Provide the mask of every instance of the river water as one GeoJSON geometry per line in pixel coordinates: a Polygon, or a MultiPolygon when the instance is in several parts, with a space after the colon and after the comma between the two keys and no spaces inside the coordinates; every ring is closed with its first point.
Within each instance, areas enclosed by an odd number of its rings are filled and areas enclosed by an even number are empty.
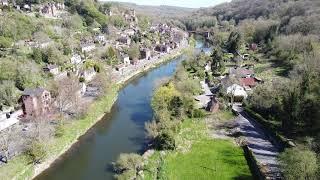
{"type": "MultiPolygon", "coordinates": [[[[119,157],[120,153],[138,153],[143,150],[146,142],[144,126],[145,122],[152,120],[153,112],[150,104],[153,92],[161,80],[172,77],[174,74],[177,66],[184,57],[183,56],[175,58],[171,61],[160,66],[134,79],[119,91],[118,99],[113,106],[111,113],[105,115],[102,120],[97,123],[87,134],[80,138],[78,143],[74,146],[48,169],[34,179],[41,180],[104,180],[113,179],[113,175],[111,163],[115,161],[119,157]]],[[[196,48],[206,50],[202,41],[197,41],[196,48]]]]}
{"type": "Polygon", "coordinates": [[[102,180],[113,179],[113,173],[110,164],[116,160],[120,153],[140,152],[143,148],[145,144],[145,135],[144,126],[145,122],[152,120],[153,112],[150,105],[151,98],[154,90],[157,85],[162,79],[170,77],[174,74],[177,65],[183,57],[179,57],[136,78],[129,83],[119,92],[118,99],[115,103],[110,114],[108,114],[100,121],[84,136],[80,138],[80,142],[72,147],[70,151],[54,163],[51,167],[34,179],[43,180],[102,180]]]}

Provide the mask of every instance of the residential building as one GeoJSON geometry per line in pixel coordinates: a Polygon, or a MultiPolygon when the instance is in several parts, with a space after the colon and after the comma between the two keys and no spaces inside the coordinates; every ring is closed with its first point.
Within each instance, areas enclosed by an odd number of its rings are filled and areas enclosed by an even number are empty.
{"type": "Polygon", "coordinates": [[[170,47],[168,45],[158,44],[160,45],[156,45],[155,50],[156,51],[160,52],[161,53],[169,53],[170,51],[170,47]]]}
{"type": "Polygon", "coordinates": [[[102,44],[103,43],[105,43],[106,39],[104,35],[100,34],[101,35],[97,35],[94,37],[94,41],[102,44]]]}
{"type": "Polygon", "coordinates": [[[0,5],[5,6],[9,6],[9,1],[7,0],[0,0],[0,5]]]}
{"type": "Polygon", "coordinates": [[[119,42],[126,45],[130,45],[131,43],[131,39],[128,37],[120,37],[118,40],[119,42]]]}
{"type": "Polygon", "coordinates": [[[60,74],[59,73],[59,69],[57,65],[49,64],[47,64],[44,68],[43,66],[43,71],[49,73],[50,73],[55,76],[56,75],[60,74]]]}
{"type": "Polygon", "coordinates": [[[253,70],[248,68],[233,67],[229,69],[229,74],[230,76],[234,76],[239,78],[252,77],[254,76],[254,72],[253,70]]]}
{"type": "Polygon", "coordinates": [[[73,54],[70,60],[71,64],[76,65],[80,64],[81,62],[82,64],[82,59],[80,55],[78,54],[73,54]]]}
{"type": "Polygon", "coordinates": [[[232,103],[235,102],[241,102],[248,97],[248,95],[244,88],[241,86],[237,84],[234,84],[228,87],[227,88],[227,96],[228,94],[230,98],[232,103]]]}
{"type": "Polygon", "coordinates": [[[141,59],[143,59],[150,60],[151,58],[151,50],[146,48],[144,48],[140,50],[140,55],[141,59]]]}
{"type": "Polygon", "coordinates": [[[128,65],[130,65],[130,60],[129,56],[125,54],[126,55],[122,55],[121,57],[122,59],[122,63],[127,66],[128,65]]]}
{"type": "Polygon", "coordinates": [[[89,52],[95,49],[95,44],[93,43],[83,43],[85,44],[81,44],[81,49],[82,53],[87,52],[89,52]]]}
{"type": "Polygon", "coordinates": [[[49,113],[51,108],[51,97],[50,92],[42,88],[38,88],[34,89],[27,89],[24,91],[23,92],[20,101],[22,104],[22,108],[24,117],[28,118],[33,117],[35,117],[49,113]]]}
{"type": "Polygon", "coordinates": [[[240,85],[246,89],[244,90],[252,90],[250,89],[256,86],[256,79],[251,77],[249,78],[240,78],[240,85]]]}

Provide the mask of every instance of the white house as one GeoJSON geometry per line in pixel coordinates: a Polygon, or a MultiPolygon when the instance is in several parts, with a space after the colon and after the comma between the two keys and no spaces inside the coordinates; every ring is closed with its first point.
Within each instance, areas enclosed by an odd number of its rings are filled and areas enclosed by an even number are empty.
{"type": "Polygon", "coordinates": [[[128,55],[123,55],[122,58],[122,62],[126,65],[130,65],[130,60],[128,55]]]}
{"type": "Polygon", "coordinates": [[[95,44],[94,43],[90,43],[88,44],[81,44],[81,49],[82,53],[87,52],[89,52],[95,49],[95,44]]]}
{"type": "Polygon", "coordinates": [[[230,86],[227,89],[227,94],[233,98],[232,102],[233,101],[240,101],[240,102],[248,97],[248,95],[244,88],[241,86],[237,84],[234,84],[230,86]]]}
{"type": "Polygon", "coordinates": [[[78,54],[73,54],[70,61],[72,65],[73,64],[76,65],[81,63],[82,61],[81,56],[78,54]]]}
{"type": "Polygon", "coordinates": [[[102,43],[106,41],[105,36],[101,34],[100,35],[96,35],[94,38],[95,42],[102,43]]]}
{"type": "Polygon", "coordinates": [[[136,32],[132,29],[128,29],[123,32],[129,36],[133,36],[135,33],[136,32]]]}

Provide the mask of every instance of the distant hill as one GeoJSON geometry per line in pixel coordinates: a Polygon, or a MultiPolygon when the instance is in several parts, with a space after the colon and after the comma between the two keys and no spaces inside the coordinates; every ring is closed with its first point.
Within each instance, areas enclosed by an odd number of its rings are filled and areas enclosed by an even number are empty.
{"type": "MultiPolygon", "coordinates": [[[[136,10],[138,14],[142,14],[153,17],[181,17],[189,15],[193,12],[197,10],[198,9],[180,7],[170,6],[163,6],[165,5],[159,6],[153,6],[143,5],[139,5],[132,3],[112,2],[110,3],[117,4],[122,7],[127,8],[132,8],[136,10]]],[[[100,1],[103,2],[105,1],[100,1]]]]}

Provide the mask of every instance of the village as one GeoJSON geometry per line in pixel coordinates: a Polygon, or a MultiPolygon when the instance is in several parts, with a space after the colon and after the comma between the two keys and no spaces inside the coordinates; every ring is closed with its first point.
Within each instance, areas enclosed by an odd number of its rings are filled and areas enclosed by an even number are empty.
{"type": "MultiPolygon", "coordinates": [[[[148,22],[148,29],[141,30],[138,26],[138,18],[134,9],[127,9],[123,11],[116,10],[116,13],[109,9],[105,12],[105,16],[121,16],[129,26],[124,28],[109,27],[107,34],[102,28],[96,28],[92,29],[92,35],[84,36],[75,47],[72,51],[71,55],[67,56],[70,59],[62,59],[63,64],[49,63],[44,63],[42,71],[61,87],[58,89],[60,96],[54,95],[46,87],[27,88],[22,91],[19,99],[19,103],[12,106],[2,106],[1,109],[0,129],[2,136],[8,138],[11,134],[15,134],[15,141],[7,142],[3,144],[1,158],[1,162],[6,162],[13,157],[20,154],[26,146],[22,141],[27,140],[39,125],[42,120],[48,119],[52,127],[58,124],[54,121],[57,117],[57,114],[70,118],[78,113],[75,107],[80,107],[84,109],[98,97],[99,91],[99,85],[95,84],[95,79],[101,68],[105,68],[107,72],[105,79],[110,79],[107,83],[123,83],[131,77],[152,67],[166,60],[167,56],[175,55],[188,46],[188,38],[189,34],[176,27],[161,23],[154,23],[148,22]],[[113,53],[104,55],[105,59],[98,57],[105,51],[113,53]]],[[[1,8],[12,8],[32,16],[41,16],[49,19],[58,20],[68,16],[63,3],[50,2],[42,4],[22,4],[10,3],[6,0],[1,0],[1,8]]],[[[20,40],[14,43],[15,48],[31,51],[36,49],[43,50],[47,49],[55,45],[55,41],[47,36],[42,34],[34,34],[33,39],[20,40]]],[[[79,35],[78,31],[73,35],[79,35]]]]}

